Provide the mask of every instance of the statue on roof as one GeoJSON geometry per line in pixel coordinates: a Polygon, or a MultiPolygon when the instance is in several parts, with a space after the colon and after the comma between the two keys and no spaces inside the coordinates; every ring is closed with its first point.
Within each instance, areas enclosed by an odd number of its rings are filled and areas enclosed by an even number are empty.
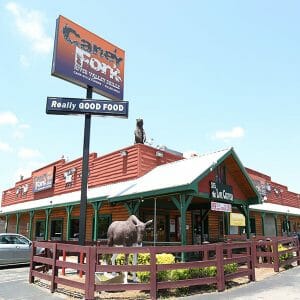
{"type": "Polygon", "coordinates": [[[135,136],[135,144],[139,143],[144,144],[146,140],[146,136],[145,132],[143,128],[143,119],[137,119],[136,122],[136,128],[134,132],[135,136]]]}

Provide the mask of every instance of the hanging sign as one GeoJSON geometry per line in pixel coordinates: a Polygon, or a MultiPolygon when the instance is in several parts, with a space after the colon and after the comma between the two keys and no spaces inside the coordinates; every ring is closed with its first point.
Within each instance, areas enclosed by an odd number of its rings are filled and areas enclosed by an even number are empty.
{"type": "Polygon", "coordinates": [[[243,214],[237,213],[230,213],[230,226],[245,226],[245,216],[243,214]]]}
{"type": "Polygon", "coordinates": [[[60,115],[71,114],[86,114],[86,113],[94,115],[110,116],[128,118],[128,102],[126,101],[95,100],[87,99],[71,98],[47,97],[46,114],[56,114],[60,115]]]}
{"type": "Polygon", "coordinates": [[[232,210],[232,208],[231,204],[216,202],[211,202],[211,210],[216,211],[231,212],[232,210]]]}
{"type": "Polygon", "coordinates": [[[233,201],[233,196],[232,187],[228,185],[218,183],[211,181],[210,182],[210,194],[211,198],[216,199],[233,201]]]}
{"type": "Polygon", "coordinates": [[[121,49],[62,16],[57,19],[56,32],[52,69],[52,75],[59,77],[82,87],[92,86],[94,92],[100,94],[113,100],[123,100],[125,52],[121,49]]]}

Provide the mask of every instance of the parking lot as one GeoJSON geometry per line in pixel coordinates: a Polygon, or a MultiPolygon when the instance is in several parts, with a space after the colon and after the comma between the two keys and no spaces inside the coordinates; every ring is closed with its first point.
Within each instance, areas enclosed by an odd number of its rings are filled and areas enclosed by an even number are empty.
{"type": "Polygon", "coordinates": [[[70,299],[69,297],[62,295],[54,294],[54,295],[49,292],[49,290],[44,289],[35,284],[36,285],[30,285],[28,282],[28,278],[29,266],[21,266],[17,267],[0,267],[0,300],[41,300],[39,299],[48,300],[53,300],[70,299]]]}

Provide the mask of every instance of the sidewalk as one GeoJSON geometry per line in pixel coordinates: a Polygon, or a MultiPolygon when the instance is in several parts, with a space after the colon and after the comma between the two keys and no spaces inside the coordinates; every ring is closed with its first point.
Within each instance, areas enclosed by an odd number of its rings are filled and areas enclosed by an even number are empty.
{"type": "Polygon", "coordinates": [[[194,296],[187,296],[178,298],[176,299],[192,300],[205,299],[212,300],[216,299],[229,300],[235,299],[250,300],[255,300],[259,299],[266,300],[272,299],[273,300],[280,300],[284,299],[289,300],[300,300],[300,265],[289,270],[284,271],[279,273],[274,273],[270,276],[259,278],[259,268],[257,271],[258,278],[256,282],[251,282],[247,284],[239,286],[234,288],[228,289],[221,293],[217,292],[193,295],[194,296]]]}

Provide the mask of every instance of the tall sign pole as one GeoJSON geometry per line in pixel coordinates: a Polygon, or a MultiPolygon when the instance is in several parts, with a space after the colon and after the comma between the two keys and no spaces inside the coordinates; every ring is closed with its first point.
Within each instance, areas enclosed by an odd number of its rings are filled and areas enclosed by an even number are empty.
{"type": "Polygon", "coordinates": [[[81,181],[81,194],[80,207],[79,230],[79,245],[85,245],[86,241],[86,221],[87,199],[89,168],[89,154],[90,138],[91,116],[96,115],[128,118],[128,101],[123,101],[124,83],[124,75],[125,51],[89,31],[68,19],[60,15],[57,20],[53,59],[52,64],[52,75],[82,87],[86,88],[86,99],[54,97],[47,97],[46,113],[62,115],[70,114],[77,115],[85,114],[85,120],[83,150],[81,181]],[[92,97],[93,92],[109,98],[111,100],[93,100],[92,97]]]}
{"type": "MultiPolygon", "coordinates": [[[[89,156],[90,136],[91,118],[91,114],[85,114],[84,140],[83,145],[83,150],[82,169],[81,196],[80,207],[79,230],[79,245],[85,245],[86,237],[86,219],[87,197],[88,182],[89,170],[89,156]]],[[[91,86],[87,86],[87,90],[86,97],[88,99],[92,99],[92,95],[93,89],[91,86]]]]}

